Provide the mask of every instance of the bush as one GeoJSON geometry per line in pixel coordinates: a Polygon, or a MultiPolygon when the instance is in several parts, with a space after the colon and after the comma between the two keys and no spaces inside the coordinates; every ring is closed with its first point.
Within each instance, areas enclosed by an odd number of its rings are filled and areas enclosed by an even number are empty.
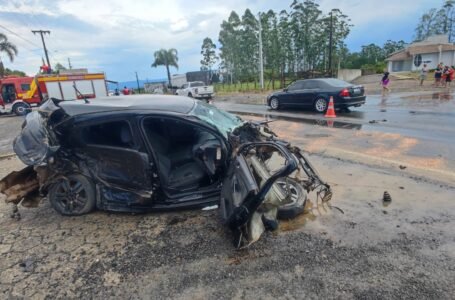
{"type": "Polygon", "coordinates": [[[372,64],[366,64],[361,66],[362,72],[362,74],[382,74],[386,70],[387,66],[386,62],[378,62],[380,63],[372,64]]]}

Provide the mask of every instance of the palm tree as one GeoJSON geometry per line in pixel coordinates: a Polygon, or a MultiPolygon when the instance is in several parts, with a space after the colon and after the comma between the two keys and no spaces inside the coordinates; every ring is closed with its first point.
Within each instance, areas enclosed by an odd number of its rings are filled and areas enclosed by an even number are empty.
{"type": "MultiPolygon", "coordinates": [[[[0,33],[0,55],[2,52],[6,53],[12,63],[13,60],[16,55],[17,57],[18,51],[15,45],[8,41],[8,40],[7,36],[2,33],[0,33]]],[[[0,77],[3,77],[5,69],[2,61],[0,56],[0,77]]]]}
{"type": "Polygon", "coordinates": [[[178,69],[178,53],[176,49],[172,48],[167,50],[165,49],[161,49],[157,51],[155,51],[154,56],[155,60],[151,66],[152,67],[164,66],[166,67],[169,84],[171,84],[171,76],[169,68],[169,66],[173,66],[178,69]]]}

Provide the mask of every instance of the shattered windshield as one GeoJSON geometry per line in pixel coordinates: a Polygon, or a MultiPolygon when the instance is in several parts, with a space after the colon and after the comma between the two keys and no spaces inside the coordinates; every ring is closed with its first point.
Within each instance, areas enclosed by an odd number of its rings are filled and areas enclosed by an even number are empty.
{"type": "Polygon", "coordinates": [[[233,131],[237,127],[243,124],[243,121],[238,117],[224,111],[220,110],[213,106],[199,101],[197,101],[194,107],[189,114],[197,117],[200,119],[217,127],[218,130],[227,138],[228,133],[233,131]]]}

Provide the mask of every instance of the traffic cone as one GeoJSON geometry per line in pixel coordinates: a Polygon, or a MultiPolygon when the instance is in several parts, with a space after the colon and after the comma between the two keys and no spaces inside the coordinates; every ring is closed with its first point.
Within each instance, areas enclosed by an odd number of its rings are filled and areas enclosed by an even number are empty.
{"type": "Polygon", "coordinates": [[[334,106],[333,96],[330,96],[330,100],[327,111],[326,112],[325,117],[328,118],[336,118],[336,116],[334,106]]]}

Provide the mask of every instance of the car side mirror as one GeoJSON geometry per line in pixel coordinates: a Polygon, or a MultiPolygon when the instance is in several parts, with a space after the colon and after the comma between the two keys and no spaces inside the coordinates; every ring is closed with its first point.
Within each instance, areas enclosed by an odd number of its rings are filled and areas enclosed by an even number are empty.
{"type": "Polygon", "coordinates": [[[288,92],[288,88],[284,88],[283,90],[284,92],[288,92]]]}

